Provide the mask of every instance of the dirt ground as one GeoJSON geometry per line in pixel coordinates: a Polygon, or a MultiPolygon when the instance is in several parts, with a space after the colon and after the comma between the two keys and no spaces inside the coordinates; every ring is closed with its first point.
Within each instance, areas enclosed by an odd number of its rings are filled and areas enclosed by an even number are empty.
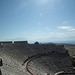
{"type": "Polygon", "coordinates": [[[75,46],[65,46],[65,47],[68,51],[70,55],[71,56],[75,56],[75,46]]]}

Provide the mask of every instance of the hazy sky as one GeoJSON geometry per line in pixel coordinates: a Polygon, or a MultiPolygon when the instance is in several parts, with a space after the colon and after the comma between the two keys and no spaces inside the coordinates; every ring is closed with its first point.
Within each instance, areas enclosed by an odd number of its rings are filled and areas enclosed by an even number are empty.
{"type": "Polygon", "coordinates": [[[46,42],[61,41],[75,41],[75,0],[0,0],[0,41],[13,40],[26,40],[30,42],[38,41],[42,42],[46,42]]]}

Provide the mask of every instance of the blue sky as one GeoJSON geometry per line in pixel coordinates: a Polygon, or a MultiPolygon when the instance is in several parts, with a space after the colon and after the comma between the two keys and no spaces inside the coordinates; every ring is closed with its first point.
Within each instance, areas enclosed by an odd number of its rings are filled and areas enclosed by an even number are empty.
{"type": "Polygon", "coordinates": [[[36,42],[34,41],[45,42],[55,42],[59,41],[60,42],[64,42],[75,41],[75,0],[0,0],[0,41],[5,41],[12,40],[10,41],[19,40],[26,40],[30,42],[36,42]]]}

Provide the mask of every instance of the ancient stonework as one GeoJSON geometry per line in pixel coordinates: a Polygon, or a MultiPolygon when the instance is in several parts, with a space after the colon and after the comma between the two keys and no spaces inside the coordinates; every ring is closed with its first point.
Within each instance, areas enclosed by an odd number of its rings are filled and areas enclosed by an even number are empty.
{"type": "Polygon", "coordinates": [[[4,46],[1,48],[0,49],[0,57],[2,58],[3,62],[3,67],[1,67],[1,70],[3,75],[30,75],[29,71],[34,75],[53,75],[57,73],[57,72],[61,72],[61,71],[65,72],[69,72],[69,71],[73,70],[72,63],[70,59],[70,57],[67,51],[64,47],[63,45],[47,44],[28,44],[28,42],[26,41],[14,41],[14,43],[8,44],[7,43],[2,45],[4,46]]]}

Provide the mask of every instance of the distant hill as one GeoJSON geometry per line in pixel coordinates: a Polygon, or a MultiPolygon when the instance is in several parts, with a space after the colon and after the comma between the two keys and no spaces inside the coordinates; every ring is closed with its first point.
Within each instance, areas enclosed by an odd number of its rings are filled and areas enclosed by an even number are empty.
{"type": "Polygon", "coordinates": [[[63,43],[54,43],[60,45],[71,46],[75,46],[75,44],[63,43]]]}

